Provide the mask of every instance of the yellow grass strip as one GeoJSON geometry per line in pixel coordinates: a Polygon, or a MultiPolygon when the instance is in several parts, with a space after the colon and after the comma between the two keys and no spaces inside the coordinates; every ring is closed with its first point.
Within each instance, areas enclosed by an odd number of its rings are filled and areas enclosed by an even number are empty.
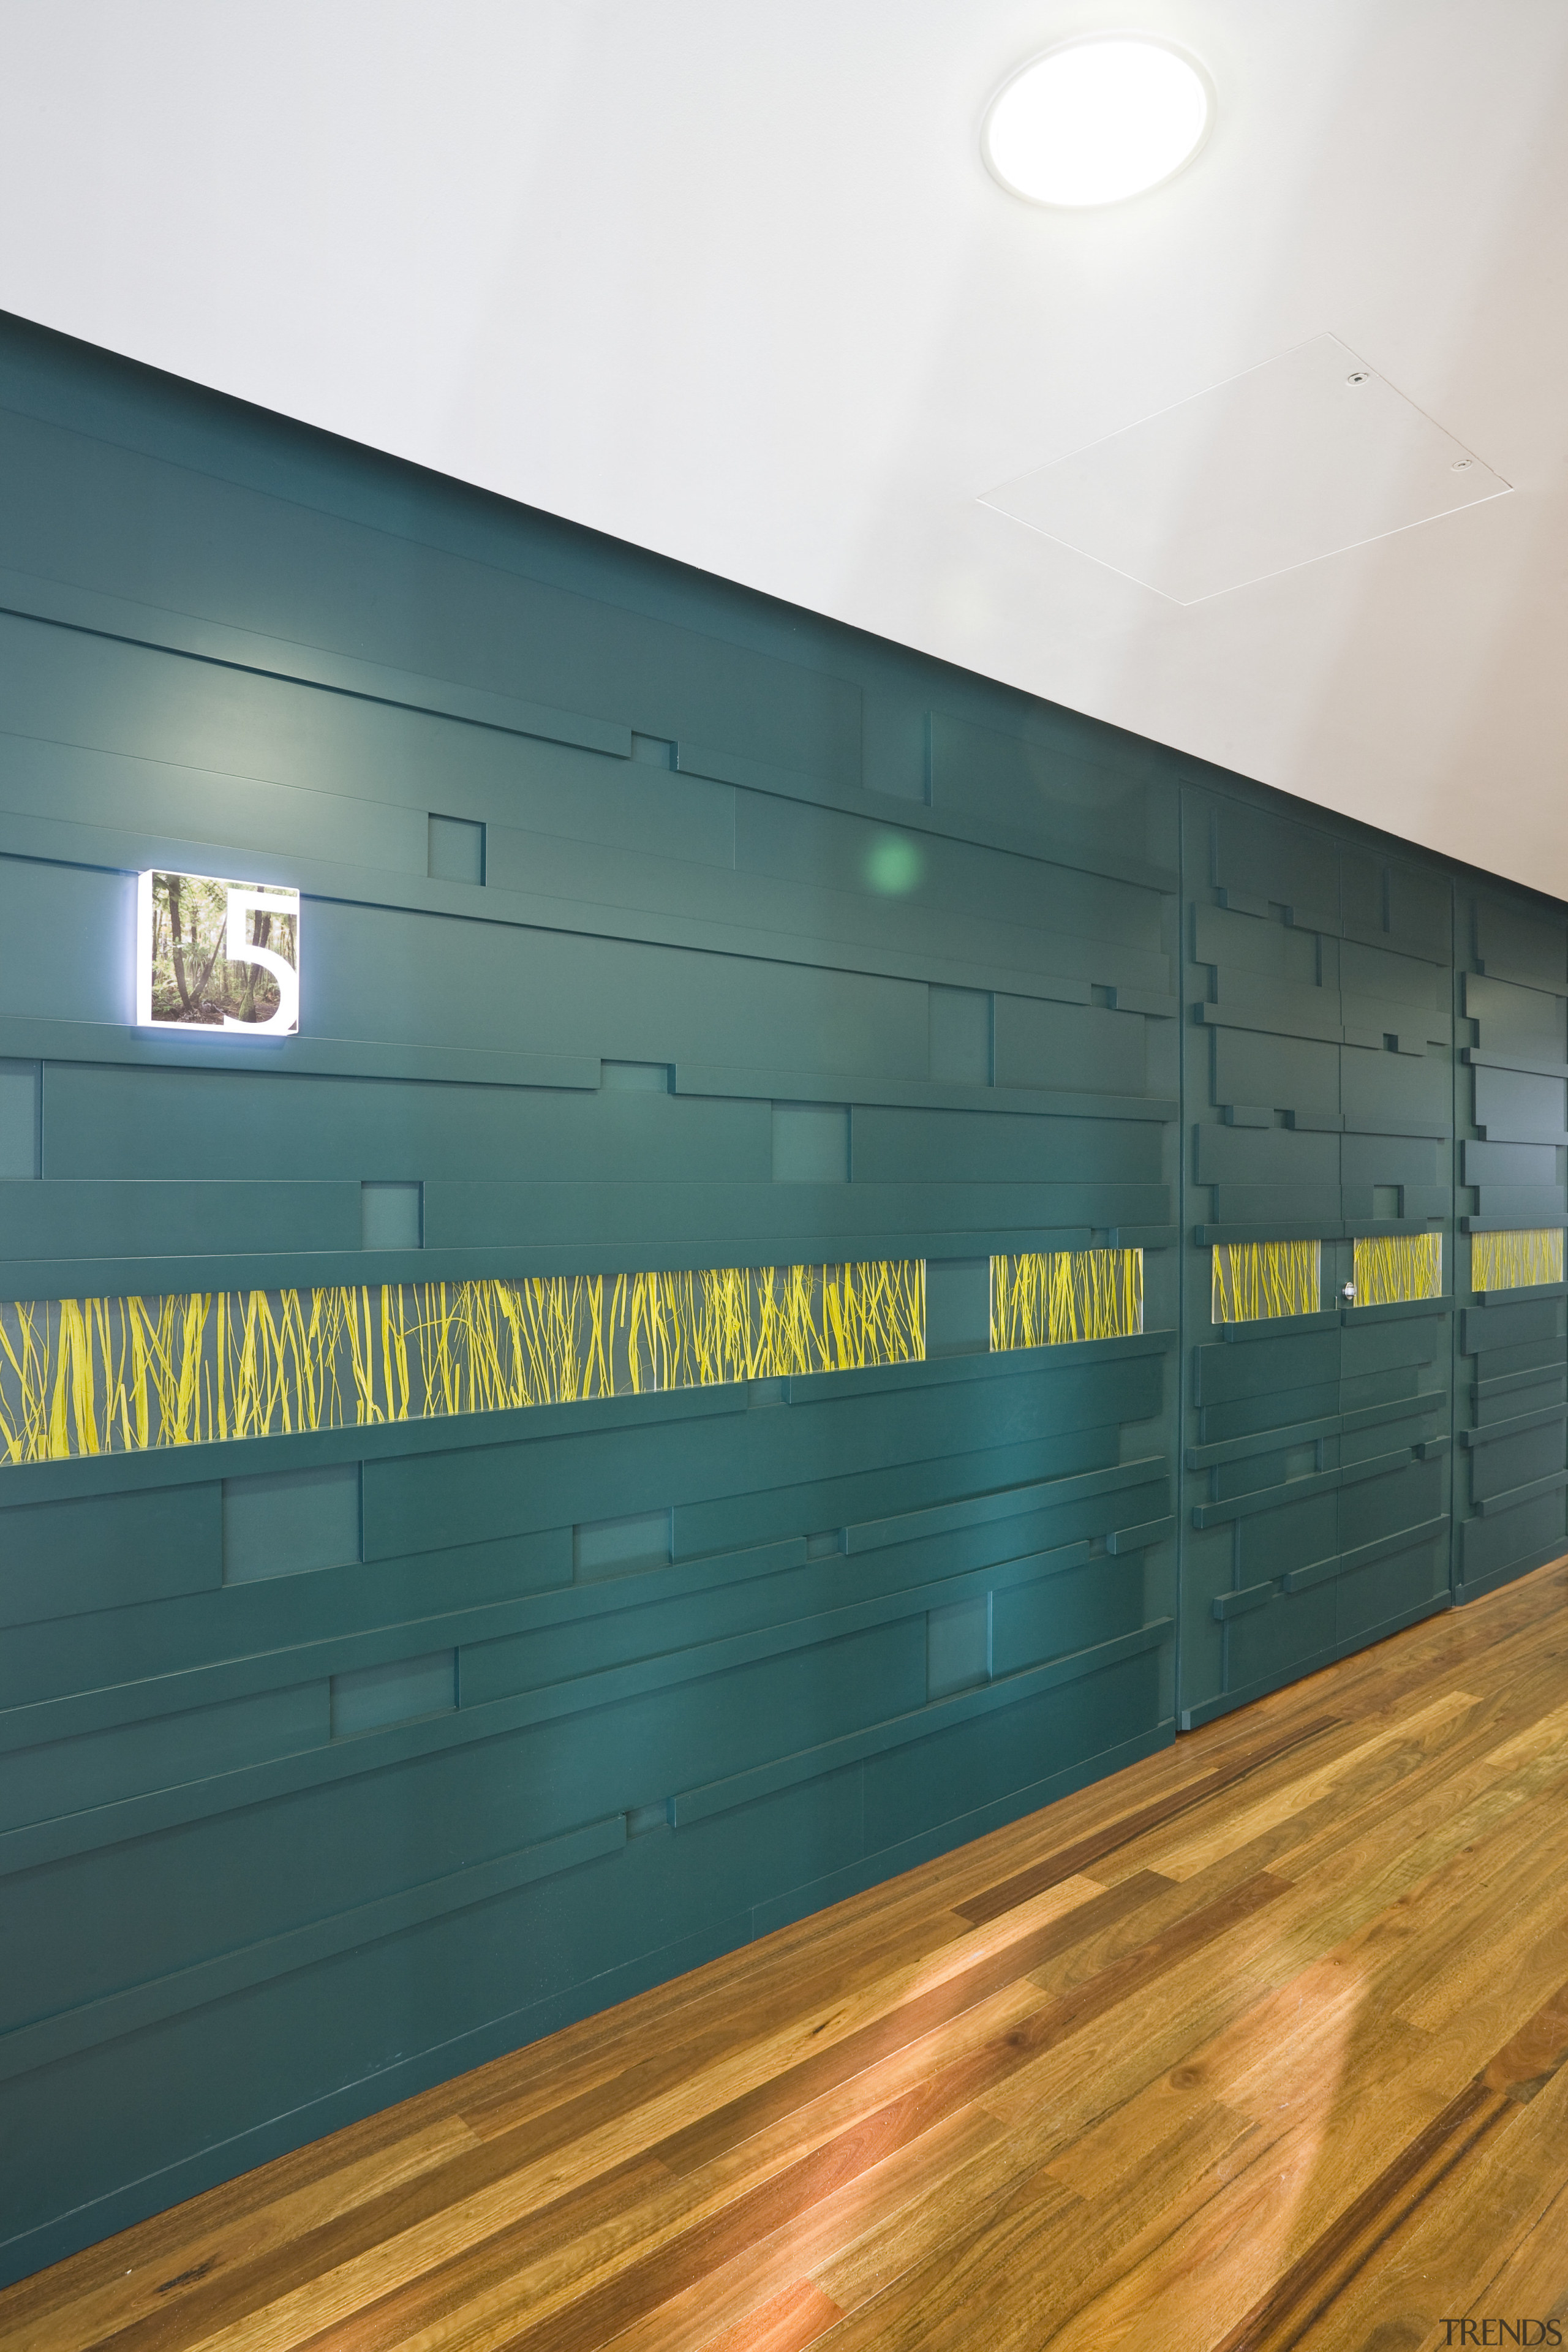
{"type": "Polygon", "coordinates": [[[1321,1242],[1300,1241],[1222,1244],[1214,1245],[1211,1318],[1216,1325],[1310,1314],[1321,1310],[1321,1242]]]}
{"type": "Polygon", "coordinates": [[[909,1261],[172,1296],[0,1305],[0,1460],[19,1463],[492,1411],[921,1360],[925,1343],[924,1263],[909,1261]]]}
{"type": "Polygon", "coordinates": [[[1471,1286],[1479,1293],[1537,1286],[1563,1281],[1564,1235],[1562,1228],[1551,1229],[1524,1229],[1475,1234],[1471,1239],[1471,1286]]]}
{"type": "Polygon", "coordinates": [[[1353,1242],[1353,1269],[1354,1304],[1357,1307],[1442,1297],[1442,1233],[1435,1231],[1424,1234],[1355,1238],[1353,1242]]]}
{"type": "Polygon", "coordinates": [[[999,1351],[1135,1334],[1143,1329],[1143,1252],[1134,1248],[1100,1248],[1078,1251],[998,1255],[991,1258],[991,1349],[999,1351]]]}

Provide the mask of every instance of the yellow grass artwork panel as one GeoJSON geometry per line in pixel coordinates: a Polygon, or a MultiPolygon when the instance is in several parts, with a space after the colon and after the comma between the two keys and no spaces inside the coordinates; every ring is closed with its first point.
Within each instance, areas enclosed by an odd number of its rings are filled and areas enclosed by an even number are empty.
{"type": "Polygon", "coordinates": [[[1440,1297],[1443,1290],[1442,1234],[1437,1230],[1425,1234],[1359,1237],[1353,1239],[1352,1275],[1355,1307],[1440,1297]]]}
{"type": "Polygon", "coordinates": [[[16,1464],[396,1422],[922,1360],[925,1349],[925,1265],[920,1260],[55,1301],[0,1306],[0,1461],[16,1464]]]}
{"type": "Polygon", "coordinates": [[[1559,1229],[1520,1229],[1473,1234],[1471,1240],[1471,1286],[1479,1293],[1538,1286],[1563,1281],[1564,1234],[1559,1229]]]}
{"type": "Polygon", "coordinates": [[[1291,1317],[1319,1312],[1321,1306],[1321,1241],[1296,1241],[1217,1244],[1214,1245],[1211,1314],[1213,1323],[1223,1324],[1291,1317]]]}
{"type": "Polygon", "coordinates": [[[1136,1248],[1104,1248],[992,1256],[990,1346],[995,1351],[1131,1335],[1143,1329],[1143,1252],[1136,1248]]]}

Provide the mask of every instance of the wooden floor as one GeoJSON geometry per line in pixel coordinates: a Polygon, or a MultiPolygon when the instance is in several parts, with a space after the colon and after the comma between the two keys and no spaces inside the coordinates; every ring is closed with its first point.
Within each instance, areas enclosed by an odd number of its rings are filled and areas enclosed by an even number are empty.
{"type": "Polygon", "coordinates": [[[1568,2316],[1568,1576],[1563,1562],[1181,1740],[1175,1748],[916,1872],[174,2210],[0,2295],[5,2352],[777,2352],[1073,2347],[1412,2352],[1430,2344],[1554,2340],[1479,2326],[1568,2316]]]}

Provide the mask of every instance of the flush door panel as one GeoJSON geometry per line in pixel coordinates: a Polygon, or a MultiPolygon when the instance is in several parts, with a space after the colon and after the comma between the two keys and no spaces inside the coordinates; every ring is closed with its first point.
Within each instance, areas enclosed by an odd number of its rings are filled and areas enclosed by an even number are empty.
{"type": "Polygon", "coordinates": [[[1441,876],[1394,863],[1321,828],[1189,788],[1184,807],[1186,1145],[1184,1209],[1185,1473],[1180,1719],[1188,1727],[1449,1601],[1450,1299],[1405,1295],[1439,1236],[1443,1268],[1450,1265],[1453,1053],[1449,886],[1441,876]],[[1389,1265],[1352,1300],[1357,1241],[1389,1244],[1389,1265]],[[1237,1269],[1232,1288],[1215,1300],[1215,1252],[1237,1269]],[[1301,1291],[1301,1251],[1316,1255],[1317,1291],[1301,1291]]]}

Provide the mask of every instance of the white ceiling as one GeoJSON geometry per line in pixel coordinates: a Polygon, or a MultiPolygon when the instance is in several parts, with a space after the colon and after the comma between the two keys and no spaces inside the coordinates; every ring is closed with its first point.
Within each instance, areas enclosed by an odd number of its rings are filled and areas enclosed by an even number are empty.
{"type": "Polygon", "coordinates": [[[962,663],[1568,898],[1568,541],[1563,526],[1568,340],[1568,6],[1546,0],[0,0],[0,306],[962,663]],[[979,503],[981,495],[1328,332],[1511,486],[1512,493],[1185,606],[979,503]],[[1097,214],[1046,212],[1004,194],[979,160],[984,104],[1011,68],[1059,37],[1102,26],[1164,32],[1201,56],[1219,92],[1215,133],[1184,175],[1142,199],[1097,214]]]}

